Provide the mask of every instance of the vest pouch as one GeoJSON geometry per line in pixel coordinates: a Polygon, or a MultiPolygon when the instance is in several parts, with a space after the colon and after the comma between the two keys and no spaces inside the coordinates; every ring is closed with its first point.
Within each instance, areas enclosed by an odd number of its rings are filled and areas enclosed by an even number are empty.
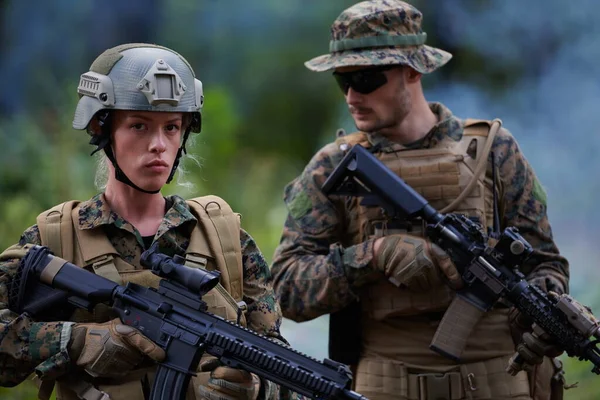
{"type": "Polygon", "coordinates": [[[419,292],[408,290],[407,288],[397,287],[387,281],[381,281],[364,287],[361,292],[361,296],[363,312],[376,321],[382,321],[388,318],[403,316],[411,316],[425,313],[443,311],[449,306],[454,296],[454,292],[443,283],[440,278],[439,284],[433,287],[429,291],[419,292]]]}
{"type": "Polygon", "coordinates": [[[241,308],[223,287],[221,284],[217,284],[214,288],[209,291],[203,298],[208,307],[208,312],[218,315],[231,322],[237,322],[238,314],[240,318],[240,325],[246,326],[246,321],[243,308],[241,308]]]}
{"type": "Polygon", "coordinates": [[[462,400],[470,399],[477,400],[496,400],[507,399],[530,400],[527,375],[523,370],[514,377],[504,372],[510,356],[506,356],[480,362],[447,367],[430,368],[416,367],[397,361],[372,358],[364,358],[359,363],[356,376],[356,391],[372,400],[386,399],[409,400],[435,400],[439,399],[462,400]]]}

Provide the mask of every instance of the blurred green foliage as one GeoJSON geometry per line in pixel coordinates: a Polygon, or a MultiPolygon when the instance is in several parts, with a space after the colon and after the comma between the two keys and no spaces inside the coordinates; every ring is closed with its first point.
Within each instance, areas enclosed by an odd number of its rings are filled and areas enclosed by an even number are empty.
{"type": "MultiPolygon", "coordinates": [[[[23,230],[34,223],[37,213],[69,199],[85,200],[99,191],[94,186],[95,165],[86,133],[70,128],[77,97],[75,90],[79,74],[85,72],[95,56],[104,49],[128,41],[154,42],[172,47],[187,58],[204,84],[206,103],[203,112],[203,131],[195,136],[187,149],[199,159],[200,165],[186,160],[187,180],[195,185],[192,190],[169,185],[163,194],[177,193],[185,197],[216,194],[227,200],[242,216],[243,227],[254,237],[269,261],[278,242],[286,212],[282,199],[283,187],[299,173],[318,148],[333,139],[338,127],[351,128],[343,101],[329,74],[313,74],[304,68],[303,61],[327,51],[329,23],[352,1],[342,0],[329,2],[264,0],[260,2],[193,0],[170,2],[155,0],[142,4],[152,8],[150,15],[135,8],[140,2],[82,0],[78,2],[35,2],[31,5],[8,0],[0,0],[0,14],[5,28],[0,31],[0,70],[12,61],[3,54],[30,54],[37,49],[27,63],[19,66],[25,77],[3,75],[5,88],[20,81],[19,91],[7,90],[15,111],[0,100],[0,247],[4,249],[18,240],[23,230]],[[131,7],[122,13],[110,12],[110,8],[131,7]],[[42,43],[35,33],[41,30],[45,39],[42,43]],[[44,9],[52,6],[61,13],[44,9]]],[[[516,115],[524,109],[535,109],[527,99],[520,96],[518,87],[531,87],[547,68],[546,63],[565,38],[551,31],[540,34],[546,46],[515,58],[500,52],[504,48],[529,40],[530,35],[519,26],[501,33],[497,46],[483,49],[478,43],[479,30],[465,31],[464,41],[457,27],[474,25],[476,20],[461,21],[468,9],[470,15],[484,15],[492,6],[488,0],[447,0],[443,3],[415,1],[425,15],[425,29],[429,34],[429,42],[455,53],[454,61],[425,81],[426,88],[444,94],[449,83],[469,85],[469,93],[474,91],[516,115]],[[457,8],[452,16],[445,13],[453,7],[457,8]]],[[[567,391],[566,399],[590,400],[600,397],[600,379],[591,374],[589,364],[564,357],[569,383],[580,381],[579,388],[567,391]]],[[[300,337],[291,344],[300,349],[310,348],[313,342],[326,342],[326,320],[319,321],[309,337],[300,337]]],[[[28,380],[14,389],[0,388],[0,399],[35,399],[34,387],[28,380]]],[[[600,297],[588,290],[574,293],[596,310],[600,310],[600,297]]],[[[579,230],[571,214],[561,210],[556,219],[568,221],[567,229],[579,230]]],[[[500,20],[520,15],[496,4],[500,20]]],[[[454,96],[449,107],[469,102],[465,92],[465,97],[454,96]]],[[[577,204],[565,195],[554,204],[577,204]]],[[[579,31],[569,25],[572,42],[579,31]]],[[[540,11],[542,2],[534,2],[535,11],[540,11]]],[[[494,32],[492,23],[485,27],[494,32]]],[[[290,323],[294,330],[301,326],[290,323]]]]}

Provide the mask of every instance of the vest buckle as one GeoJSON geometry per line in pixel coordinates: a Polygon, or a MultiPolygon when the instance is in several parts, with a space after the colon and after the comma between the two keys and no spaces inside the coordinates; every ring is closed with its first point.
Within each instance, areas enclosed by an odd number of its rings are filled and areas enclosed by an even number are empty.
{"type": "Polygon", "coordinates": [[[436,373],[418,374],[419,394],[418,400],[458,400],[463,398],[462,382],[460,372],[449,372],[447,373],[436,373]]]}

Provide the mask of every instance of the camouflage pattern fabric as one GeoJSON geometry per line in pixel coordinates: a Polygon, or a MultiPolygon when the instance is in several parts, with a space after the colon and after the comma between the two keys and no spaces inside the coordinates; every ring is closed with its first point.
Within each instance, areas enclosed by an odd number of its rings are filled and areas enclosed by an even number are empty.
{"type": "Polygon", "coordinates": [[[429,46],[425,45],[426,35],[421,29],[422,13],[410,4],[396,0],[376,0],[361,2],[343,11],[334,22],[331,27],[330,53],[312,59],[306,62],[305,66],[311,70],[320,72],[347,66],[374,66],[396,64],[407,65],[421,73],[430,73],[447,63],[452,57],[451,53],[429,46]]]}
{"type": "MultiPolygon", "coordinates": [[[[272,268],[275,290],[279,297],[284,316],[297,321],[306,321],[328,313],[339,311],[357,298],[358,288],[363,285],[385,277],[374,272],[370,265],[373,255],[373,238],[361,243],[352,242],[347,227],[357,216],[348,212],[349,198],[328,199],[319,189],[345,154],[333,142],[322,148],[307,165],[302,174],[285,188],[284,199],[289,211],[284,227],[280,244],[275,253],[272,268]]],[[[551,281],[561,291],[566,291],[568,287],[569,268],[567,260],[559,254],[546,213],[546,195],[543,188],[512,135],[503,128],[495,138],[492,149],[495,153],[500,182],[504,189],[504,195],[499,200],[499,208],[504,216],[500,227],[515,226],[534,248],[534,252],[528,263],[522,267],[522,272],[531,280],[551,281]]],[[[367,134],[370,144],[384,150],[435,148],[440,139],[447,136],[456,140],[462,137],[464,122],[456,117],[445,107],[438,103],[431,103],[430,108],[438,117],[438,124],[421,140],[408,146],[392,142],[377,134],[367,134]]]]}
{"type": "MultiPolygon", "coordinates": [[[[45,323],[37,322],[26,316],[18,316],[7,309],[7,292],[12,278],[18,267],[19,259],[0,259],[0,386],[13,386],[21,382],[34,371],[43,379],[52,379],[65,372],[70,363],[66,348],[69,337],[63,328],[63,322],[55,322],[45,323]]],[[[242,229],[240,235],[242,254],[244,286],[244,300],[248,306],[246,317],[249,328],[267,336],[288,343],[280,336],[281,311],[269,282],[270,276],[268,265],[252,237],[242,229]]],[[[139,260],[143,249],[142,237],[135,227],[109,209],[102,193],[82,204],[79,215],[79,226],[83,229],[103,227],[112,244],[125,261],[142,270],[139,260]]],[[[159,246],[159,251],[172,256],[177,254],[183,256],[189,243],[190,235],[197,222],[185,201],[177,196],[171,196],[166,199],[170,206],[163,219],[154,240],[159,246]]],[[[34,225],[24,232],[17,246],[28,244],[41,244],[38,227],[34,225]]]]}

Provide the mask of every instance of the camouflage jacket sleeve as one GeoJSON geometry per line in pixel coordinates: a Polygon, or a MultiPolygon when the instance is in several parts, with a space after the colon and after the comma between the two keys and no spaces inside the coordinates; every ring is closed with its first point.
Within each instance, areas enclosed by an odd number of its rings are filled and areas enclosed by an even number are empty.
{"type": "Polygon", "coordinates": [[[496,156],[496,162],[499,172],[501,192],[499,211],[503,218],[503,225],[517,227],[522,235],[533,247],[534,251],[528,262],[522,269],[528,280],[541,286],[545,289],[561,292],[568,291],[569,267],[567,260],[559,254],[559,250],[554,242],[552,232],[547,214],[547,200],[545,191],[531,166],[530,166],[513,136],[506,129],[501,129],[494,143],[493,149],[496,156]]]}
{"type": "Polygon", "coordinates": [[[247,232],[241,229],[241,240],[243,271],[243,280],[244,284],[243,295],[248,308],[246,314],[249,328],[263,335],[278,339],[283,341],[280,332],[280,328],[282,319],[281,310],[274,293],[271,282],[271,274],[267,263],[263,255],[257,246],[254,240],[247,232]]]}
{"type": "Polygon", "coordinates": [[[306,321],[327,313],[338,311],[357,299],[353,290],[354,286],[372,272],[368,266],[373,256],[373,240],[345,247],[341,243],[345,222],[343,218],[345,205],[342,200],[334,202],[329,200],[320,189],[327,178],[344,156],[335,144],[330,144],[317,153],[305,168],[302,174],[285,188],[284,200],[288,209],[288,214],[283,230],[281,241],[275,253],[272,268],[274,276],[274,287],[281,304],[284,316],[296,321],[306,321]]]}
{"type": "Polygon", "coordinates": [[[13,386],[18,384],[34,371],[43,379],[51,379],[65,372],[70,360],[66,348],[70,337],[72,322],[36,322],[25,314],[19,315],[8,309],[8,289],[20,263],[20,259],[25,253],[23,246],[27,244],[40,244],[39,229],[35,225],[25,231],[18,244],[11,247],[0,255],[0,386],[13,386]]]}
{"type": "MultiPolygon", "coordinates": [[[[243,270],[243,280],[244,284],[243,293],[243,298],[248,307],[246,315],[248,328],[282,343],[288,345],[289,343],[281,336],[280,329],[282,318],[281,310],[272,287],[271,274],[266,260],[252,237],[242,229],[241,234],[241,243],[243,270]]],[[[283,390],[277,385],[269,381],[261,379],[260,399],[278,399],[283,395],[289,395],[287,389],[283,390]]]]}

